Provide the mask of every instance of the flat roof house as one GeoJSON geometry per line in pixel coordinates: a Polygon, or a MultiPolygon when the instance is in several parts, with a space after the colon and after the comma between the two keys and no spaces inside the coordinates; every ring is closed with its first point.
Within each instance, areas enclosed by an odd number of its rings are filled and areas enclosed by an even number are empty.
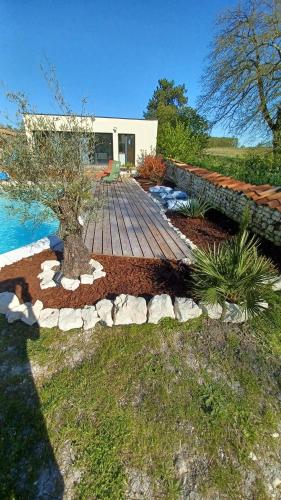
{"type": "MultiPolygon", "coordinates": [[[[129,162],[135,165],[138,158],[143,151],[149,152],[156,149],[158,121],[154,120],[123,118],[107,117],[77,116],[77,120],[81,118],[87,132],[87,136],[88,140],[86,154],[84,153],[83,163],[86,165],[102,165],[107,164],[109,160],[118,160],[123,164],[129,162]]],[[[67,132],[67,116],[63,115],[25,114],[24,119],[25,128],[28,136],[32,137],[34,133],[38,131],[35,128],[40,121],[40,131],[50,131],[50,127],[54,132],[67,132]]]]}

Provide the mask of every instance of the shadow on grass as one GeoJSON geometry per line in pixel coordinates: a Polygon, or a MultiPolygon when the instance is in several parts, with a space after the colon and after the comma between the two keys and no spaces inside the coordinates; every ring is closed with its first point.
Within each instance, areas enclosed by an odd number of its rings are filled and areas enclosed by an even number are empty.
{"type": "MultiPolygon", "coordinates": [[[[34,380],[28,355],[27,345],[29,341],[36,342],[40,336],[40,329],[37,324],[30,326],[18,321],[10,326],[2,316],[0,320],[0,498],[11,499],[38,498],[63,499],[64,483],[49,438],[42,411],[39,397],[34,380]]],[[[25,302],[32,302],[32,298],[29,293],[28,285],[23,278],[17,278],[13,284],[9,279],[9,285],[16,290],[25,302]]]]}

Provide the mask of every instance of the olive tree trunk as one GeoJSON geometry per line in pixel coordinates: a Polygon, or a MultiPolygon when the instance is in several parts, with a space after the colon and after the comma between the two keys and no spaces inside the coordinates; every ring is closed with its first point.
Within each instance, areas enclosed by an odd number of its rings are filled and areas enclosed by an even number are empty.
{"type": "Polygon", "coordinates": [[[64,249],[62,269],[64,276],[75,279],[79,278],[83,274],[88,274],[93,272],[89,263],[91,256],[83,240],[83,228],[79,222],[76,213],[74,213],[69,204],[65,200],[60,203],[61,221],[61,226],[60,230],[64,244],[64,249]]]}

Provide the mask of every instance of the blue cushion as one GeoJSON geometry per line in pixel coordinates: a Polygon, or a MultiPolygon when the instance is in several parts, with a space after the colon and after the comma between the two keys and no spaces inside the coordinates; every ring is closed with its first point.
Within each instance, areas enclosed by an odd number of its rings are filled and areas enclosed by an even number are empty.
{"type": "Polygon", "coordinates": [[[181,209],[181,208],[185,206],[189,206],[190,202],[189,200],[178,200],[175,199],[171,200],[167,200],[167,209],[171,211],[177,211],[181,209]]]}
{"type": "Polygon", "coordinates": [[[166,196],[166,199],[173,199],[186,200],[188,197],[186,193],[182,191],[178,191],[174,190],[166,196]]]}
{"type": "Polygon", "coordinates": [[[173,190],[172,189],[172,188],[164,186],[154,186],[149,188],[149,192],[154,193],[160,194],[161,193],[167,193],[173,190]]]}

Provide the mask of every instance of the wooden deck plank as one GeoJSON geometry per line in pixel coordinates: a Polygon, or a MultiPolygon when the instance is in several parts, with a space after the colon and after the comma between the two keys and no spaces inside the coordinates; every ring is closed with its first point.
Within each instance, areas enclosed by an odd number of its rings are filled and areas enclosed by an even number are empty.
{"type": "MultiPolygon", "coordinates": [[[[156,203],[147,196],[143,197],[143,193],[137,189],[129,187],[131,189],[131,193],[135,195],[135,202],[138,206],[142,208],[144,212],[151,222],[152,224],[156,226],[158,231],[168,247],[174,253],[174,258],[179,259],[185,257],[185,253],[182,249],[182,241],[173,229],[169,226],[167,221],[164,219],[157,206],[156,203]]],[[[186,250],[186,246],[184,243],[184,250],[186,250]]]]}
{"type": "Polygon", "coordinates": [[[122,250],[122,255],[129,256],[133,256],[129,238],[127,232],[126,226],[123,217],[121,209],[119,204],[119,200],[114,189],[110,185],[113,198],[113,202],[119,231],[120,242],[122,250]]]}
{"type": "Polygon", "coordinates": [[[128,202],[126,198],[126,194],[123,189],[123,185],[117,184],[113,188],[115,191],[119,201],[119,205],[122,213],[128,236],[131,246],[133,256],[139,257],[143,257],[143,253],[136,235],[135,228],[136,222],[137,222],[135,218],[133,218],[133,223],[130,217],[129,212],[128,202]]]}
{"type": "Polygon", "coordinates": [[[186,244],[177,234],[174,230],[163,217],[158,208],[156,203],[148,196],[144,197],[142,195],[139,191],[139,189],[135,189],[131,186],[128,187],[134,195],[137,202],[141,204],[147,212],[151,220],[156,224],[158,229],[164,236],[165,234],[166,240],[171,248],[175,254],[177,259],[180,259],[186,256],[186,252],[188,249],[186,244]]]}
{"type": "Polygon", "coordinates": [[[103,185],[104,206],[103,207],[103,215],[102,238],[102,253],[105,255],[113,255],[112,246],[111,231],[110,216],[108,194],[110,187],[106,185],[103,185]]]}
{"type": "Polygon", "coordinates": [[[99,254],[114,255],[121,255],[138,257],[180,259],[189,254],[190,249],[163,217],[157,205],[142,189],[136,182],[129,178],[118,182],[107,185],[100,183],[96,186],[94,195],[103,200],[103,205],[98,211],[96,220],[90,221],[84,232],[84,242],[91,252],[99,254]]]}

